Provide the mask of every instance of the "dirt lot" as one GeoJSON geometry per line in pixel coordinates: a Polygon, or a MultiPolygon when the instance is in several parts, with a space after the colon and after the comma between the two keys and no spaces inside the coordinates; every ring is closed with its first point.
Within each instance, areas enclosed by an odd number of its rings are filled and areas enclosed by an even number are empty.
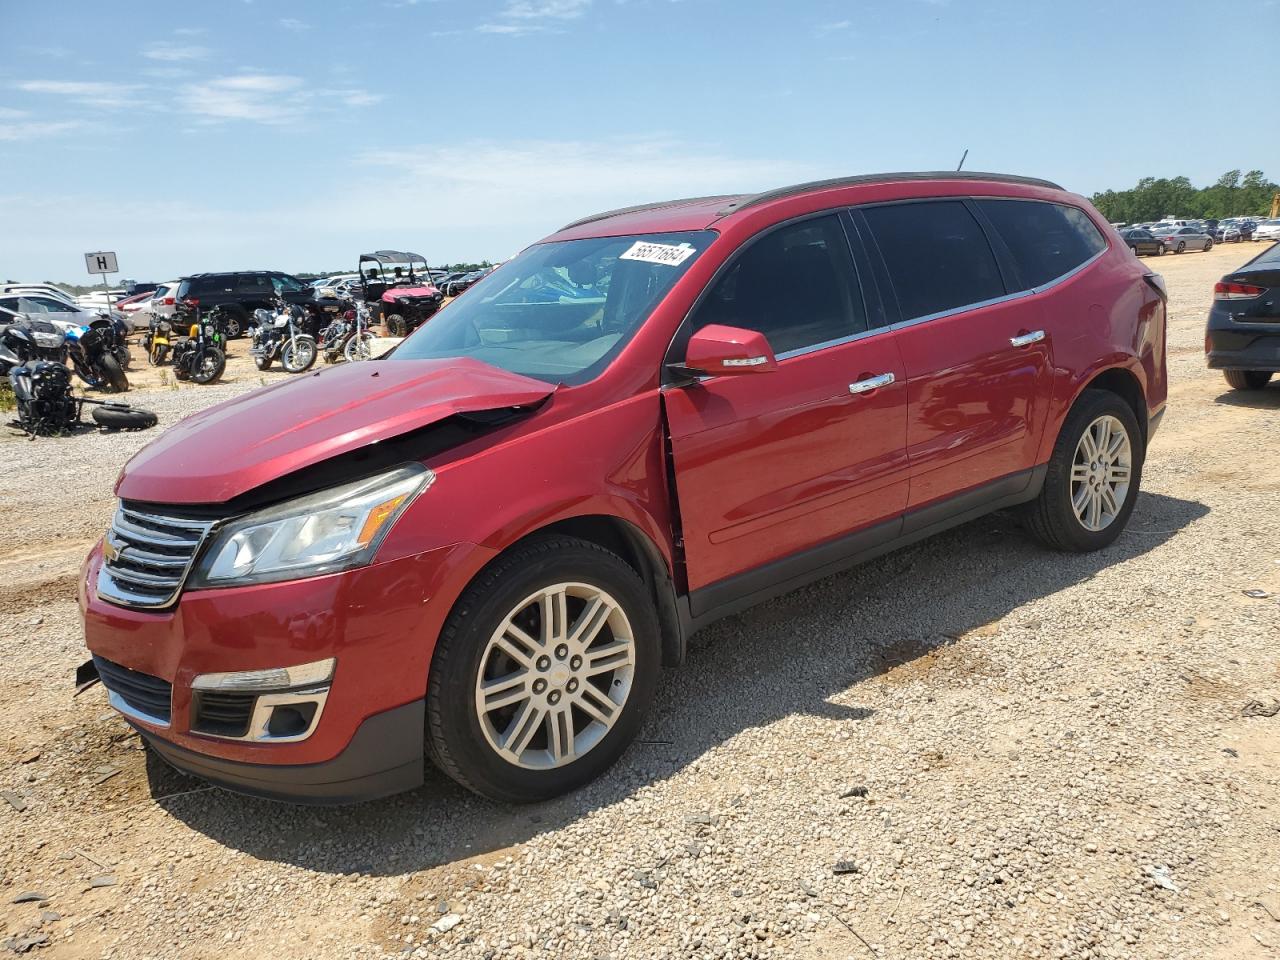
{"type": "MultiPolygon", "coordinates": [[[[1253,243],[1152,261],[1171,287],[1170,410],[1150,452],[1142,494],[1128,532],[1110,549],[1089,557],[1051,554],[1034,545],[1008,516],[988,518],[713,626],[684,669],[668,675],[643,738],[602,781],[557,803],[505,809],[475,799],[440,778],[412,794],[354,808],[312,810],[245,799],[176,775],[149,758],[130,729],[107,708],[101,687],[71,699],[71,672],[84,655],[72,596],[78,562],[110,518],[112,477],[147,435],[84,435],[41,443],[3,438],[6,537],[0,550],[0,909],[9,945],[57,958],[580,957],[1004,957],[1280,958],[1280,716],[1246,716],[1246,703],[1280,699],[1280,384],[1252,397],[1233,393],[1203,366],[1202,329],[1213,280],[1262,249],[1253,243]]],[[[166,421],[269,380],[241,358],[219,387],[153,385],[138,395],[166,421]]]]}

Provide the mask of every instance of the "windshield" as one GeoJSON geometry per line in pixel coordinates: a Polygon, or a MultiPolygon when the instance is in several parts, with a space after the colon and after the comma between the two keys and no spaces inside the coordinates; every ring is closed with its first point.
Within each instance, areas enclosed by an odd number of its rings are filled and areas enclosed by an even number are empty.
{"type": "Polygon", "coordinates": [[[574,240],[535,245],[495,270],[409,337],[388,359],[472,358],[509,371],[555,383],[578,384],[596,377],[627,343],[654,308],[717,235],[709,230],[574,240]]]}

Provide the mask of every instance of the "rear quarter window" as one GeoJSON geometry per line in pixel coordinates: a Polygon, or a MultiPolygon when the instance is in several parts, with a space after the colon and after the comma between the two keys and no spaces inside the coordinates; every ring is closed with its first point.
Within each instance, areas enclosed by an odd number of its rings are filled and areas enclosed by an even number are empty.
{"type": "Polygon", "coordinates": [[[1106,241],[1092,220],[1080,208],[1049,202],[1011,199],[981,199],[977,204],[1003,240],[1013,259],[1023,290],[1042,286],[1067,274],[1106,248],[1106,241]]]}
{"type": "Polygon", "coordinates": [[[1001,297],[1007,292],[991,247],[980,224],[962,201],[950,200],[895,204],[861,208],[883,258],[893,284],[903,320],[909,320],[962,308],[1001,297]]]}

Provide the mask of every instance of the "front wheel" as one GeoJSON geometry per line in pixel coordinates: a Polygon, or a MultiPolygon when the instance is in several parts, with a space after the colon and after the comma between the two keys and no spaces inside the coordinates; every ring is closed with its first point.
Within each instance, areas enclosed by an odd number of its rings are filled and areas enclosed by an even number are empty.
{"type": "Polygon", "coordinates": [[[1251,370],[1225,370],[1224,375],[1225,379],[1229,386],[1236,390],[1247,390],[1252,391],[1264,389],[1272,378],[1272,372],[1251,370]]]}
{"type": "Polygon", "coordinates": [[[272,364],[272,356],[264,352],[254,354],[255,367],[260,371],[268,370],[272,364]]]}
{"type": "Polygon", "coordinates": [[[1157,255],[1162,256],[1166,253],[1166,249],[1164,245],[1160,244],[1157,251],[1157,255]]]}
{"type": "Polygon", "coordinates": [[[389,336],[396,337],[403,337],[407,335],[408,331],[408,327],[407,322],[403,316],[399,314],[391,314],[385,321],[386,328],[389,336]]]}
{"type": "Polygon", "coordinates": [[[290,373],[301,373],[308,369],[315,362],[317,355],[317,346],[315,340],[309,336],[303,335],[287,341],[281,347],[281,362],[286,371],[290,373]]]}
{"type": "Polygon", "coordinates": [[[97,360],[105,382],[113,392],[126,392],[129,388],[129,383],[126,375],[115,356],[109,353],[104,353],[97,360]]]}
{"type": "Polygon", "coordinates": [[[1214,244],[1214,243],[1211,239],[1206,241],[1202,251],[1207,252],[1211,250],[1214,244]]]}
{"type": "Polygon", "coordinates": [[[1135,414],[1125,401],[1109,391],[1087,390],[1075,404],[1062,427],[1049,462],[1041,494],[1026,509],[1026,522],[1032,533],[1046,545],[1063,551],[1086,552],[1101,549],[1114,541],[1126,526],[1137,497],[1145,451],[1135,414]]]}
{"type": "Polygon", "coordinates": [[[343,354],[348,361],[369,360],[372,354],[374,335],[367,331],[349,338],[343,350],[343,354]]]}
{"type": "Polygon", "coordinates": [[[533,802],[564,794],[596,778],[618,759],[636,734],[653,697],[660,668],[660,638],[656,614],[640,576],[619,557],[597,545],[568,537],[547,537],[519,546],[487,567],[461,597],[439,636],[429,676],[426,731],[429,754],[442,771],[473,791],[502,802],[533,802]]]}
{"type": "Polygon", "coordinates": [[[192,363],[191,379],[198,384],[208,384],[218,379],[225,370],[226,362],[225,354],[219,349],[215,347],[206,347],[192,363]]]}

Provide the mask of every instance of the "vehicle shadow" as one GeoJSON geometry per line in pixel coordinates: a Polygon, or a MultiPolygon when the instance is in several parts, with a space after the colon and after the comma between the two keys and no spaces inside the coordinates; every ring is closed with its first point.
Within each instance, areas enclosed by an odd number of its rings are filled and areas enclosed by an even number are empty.
{"type": "Polygon", "coordinates": [[[472,795],[428,766],[428,785],[397,797],[343,808],[306,808],[253,799],[222,791],[165,799],[162,795],[200,787],[200,782],[175,773],[153,756],[153,793],[172,816],[219,842],[258,858],[286,862],[325,873],[405,874],[500,850],[574,821],[599,808],[622,802],[646,785],[670,777],[734,735],[799,713],[858,724],[875,711],[848,700],[859,692],[852,686],[934,652],[968,631],[1000,619],[1026,603],[1088,580],[1100,571],[1155,549],[1210,511],[1202,503],[1143,492],[1126,531],[1112,547],[1089,555],[1048,552],[1030,539],[1011,515],[995,514],[843,574],[834,576],[706,628],[696,639],[684,667],[667,673],[640,739],[604,777],[569,796],[525,808],[497,805],[472,795]]]}
{"type": "Polygon", "coordinates": [[[1261,390],[1228,390],[1213,399],[1215,403],[1240,407],[1275,410],[1280,409],[1280,374],[1261,390]]]}

